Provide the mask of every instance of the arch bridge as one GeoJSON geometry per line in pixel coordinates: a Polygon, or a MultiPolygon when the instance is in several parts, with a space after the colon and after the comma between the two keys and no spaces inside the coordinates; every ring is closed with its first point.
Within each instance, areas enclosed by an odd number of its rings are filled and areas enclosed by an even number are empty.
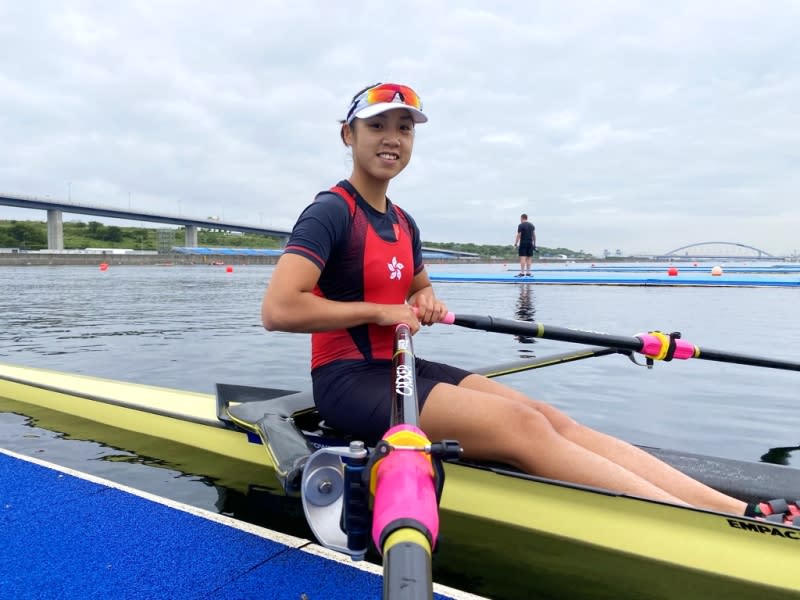
{"type": "Polygon", "coordinates": [[[658,257],[664,259],[736,259],[763,260],[767,259],[772,260],[781,258],[766,251],[753,246],[737,242],[715,241],[705,241],[678,247],[658,257]]]}

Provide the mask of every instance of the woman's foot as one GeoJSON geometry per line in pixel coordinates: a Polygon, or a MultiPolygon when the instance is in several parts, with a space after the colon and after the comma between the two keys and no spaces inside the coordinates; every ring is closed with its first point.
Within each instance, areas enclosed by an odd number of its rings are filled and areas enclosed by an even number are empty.
{"type": "Polygon", "coordinates": [[[790,501],[782,499],[777,499],[773,500],[747,504],[744,516],[785,525],[800,527],[800,500],[790,501]]]}

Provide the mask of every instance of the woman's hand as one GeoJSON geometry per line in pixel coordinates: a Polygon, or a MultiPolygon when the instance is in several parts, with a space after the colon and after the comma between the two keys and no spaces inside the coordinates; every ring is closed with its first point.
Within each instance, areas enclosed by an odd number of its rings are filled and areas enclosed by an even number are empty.
{"type": "Polygon", "coordinates": [[[420,327],[420,322],[413,307],[407,304],[389,304],[380,306],[375,324],[383,326],[392,326],[401,323],[407,324],[411,330],[412,334],[416,333],[420,327]]]}
{"type": "Polygon", "coordinates": [[[446,315],[448,311],[446,305],[437,298],[434,291],[426,271],[424,270],[415,276],[407,302],[414,309],[417,318],[420,323],[424,325],[430,325],[440,322],[446,315]]]}
{"type": "Polygon", "coordinates": [[[447,306],[432,294],[423,294],[421,293],[414,296],[410,299],[415,310],[418,319],[422,325],[431,325],[439,322],[444,318],[447,313],[447,306]]]}

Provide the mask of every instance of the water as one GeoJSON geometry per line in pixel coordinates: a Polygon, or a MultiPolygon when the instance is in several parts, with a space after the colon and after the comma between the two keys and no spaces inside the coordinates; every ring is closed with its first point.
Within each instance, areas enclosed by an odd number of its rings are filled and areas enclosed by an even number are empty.
{"type": "MultiPolygon", "coordinates": [[[[124,266],[101,271],[94,267],[62,267],[0,268],[0,361],[210,393],[217,382],[294,387],[307,387],[309,339],[305,334],[265,333],[260,322],[260,303],[272,266],[236,266],[231,274],[219,266],[124,266]]],[[[696,360],[659,363],[651,370],[637,367],[621,356],[608,356],[511,376],[505,381],[554,404],[585,423],[633,441],[756,461],[770,446],[798,444],[796,410],[798,373],[696,360]]],[[[682,332],[685,339],[702,347],[756,355],[795,358],[800,322],[796,317],[796,289],[733,288],[674,288],[452,284],[436,284],[438,294],[454,312],[487,314],[623,335],[656,329],[682,332]]],[[[468,367],[564,351],[577,346],[548,340],[536,340],[435,325],[414,338],[417,354],[468,367]]],[[[431,270],[465,270],[465,266],[433,266],[431,270]]]]}
{"type": "MultiPolygon", "coordinates": [[[[0,267],[0,362],[47,368],[142,383],[212,393],[216,382],[295,388],[307,387],[309,336],[264,332],[260,322],[260,303],[272,266],[236,266],[230,274],[222,267],[198,266],[118,266],[104,272],[94,267],[0,267]]],[[[651,370],[636,366],[622,356],[608,356],[507,376],[506,382],[554,404],[585,424],[636,443],[756,461],[770,449],[798,446],[797,392],[800,373],[695,360],[659,363],[651,370]]],[[[638,287],[436,284],[437,292],[453,311],[532,320],[547,324],[625,335],[652,330],[681,331],[684,339],[703,347],[768,357],[797,359],[800,324],[796,288],[654,288],[638,287]]],[[[34,427],[25,416],[0,412],[0,445],[203,508],[246,516],[246,509],[232,509],[237,499],[199,476],[188,476],[151,463],[126,451],[34,427]]],[[[578,347],[567,343],[510,336],[436,325],[414,337],[418,355],[469,367],[561,352],[578,347]]],[[[465,266],[434,266],[430,270],[466,270],[465,266]]],[[[799,452],[788,455],[788,463],[800,467],[799,452]]],[[[496,265],[468,267],[479,270],[500,268],[496,265]]]]}

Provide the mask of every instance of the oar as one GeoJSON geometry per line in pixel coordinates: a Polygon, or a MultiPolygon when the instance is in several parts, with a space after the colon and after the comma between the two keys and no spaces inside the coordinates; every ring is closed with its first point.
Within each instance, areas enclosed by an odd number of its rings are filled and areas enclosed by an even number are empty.
{"type": "Polygon", "coordinates": [[[545,325],[540,323],[521,321],[496,317],[449,313],[441,322],[473,329],[570,342],[591,344],[640,353],[652,360],[665,360],[695,358],[705,360],[788,370],[800,371],[800,362],[754,356],[699,347],[681,339],[679,333],[666,333],[655,331],[629,336],[624,336],[545,325]]]}
{"type": "Polygon", "coordinates": [[[372,534],[374,543],[384,558],[384,599],[429,599],[433,597],[431,555],[437,540],[439,527],[438,500],[444,480],[441,458],[456,458],[461,452],[457,442],[448,441],[433,445],[419,426],[419,407],[416,389],[415,360],[410,327],[400,323],[396,328],[392,363],[393,381],[391,420],[390,427],[376,447],[368,465],[370,472],[370,486],[374,491],[372,534]]]}
{"type": "Polygon", "coordinates": [[[393,379],[390,427],[370,453],[361,441],[351,441],[349,447],[324,447],[313,453],[305,463],[300,486],[304,512],[313,532],[322,545],[349,555],[356,560],[364,559],[368,548],[370,524],[374,544],[384,558],[384,600],[430,600],[433,596],[431,555],[438,537],[439,525],[438,505],[444,483],[443,460],[458,458],[462,452],[459,443],[449,439],[433,444],[419,427],[419,408],[416,387],[416,375],[411,330],[407,324],[398,324],[396,328],[392,364],[393,379]],[[370,492],[375,500],[370,507],[370,492]]]}
{"type": "Polygon", "coordinates": [[[598,346],[596,347],[587,347],[568,352],[535,358],[515,360],[476,369],[475,371],[489,378],[493,378],[534,369],[590,358],[614,354],[623,354],[629,356],[633,353],[629,351],[616,348],[598,346]]]}

